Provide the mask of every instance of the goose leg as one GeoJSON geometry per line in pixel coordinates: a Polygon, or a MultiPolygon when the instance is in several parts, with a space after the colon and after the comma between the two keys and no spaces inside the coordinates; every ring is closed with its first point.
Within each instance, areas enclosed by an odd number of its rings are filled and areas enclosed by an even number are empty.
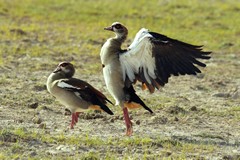
{"type": "Polygon", "coordinates": [[[75,115],[76,115],[75,120],[76,123],[75,124],[78,122],[78,119],[80,112],[76,112],[75,115]]]}
{"type": "Polygon", "coordinates": [[[71,129],[74,129],[74,125],[78,122],[78,119],[80,112],[74,112],[76,113],[72,113],[72,118],[70,126],[71,129]]]}
{"type": "Polygon", "coordinates": [[[127,136],[131,136],[133,132],[132,123],[129,116],[127,107],[123,107],[123,112],[125,123],[127,128],[126,133],[127,136]]]}

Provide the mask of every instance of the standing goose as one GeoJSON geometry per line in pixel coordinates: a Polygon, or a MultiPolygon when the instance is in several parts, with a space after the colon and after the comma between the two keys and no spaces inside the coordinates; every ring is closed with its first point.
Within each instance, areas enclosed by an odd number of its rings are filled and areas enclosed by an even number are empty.
{"type": "Polygon", "coordinates": [[[205,64],[196,59],[210,59],[209,54],[212,52],[206,52],[202,51],[202,46],[196,46],[153,32],[143,28],[137,33],[131,45],[125,50],[121,49],[122,43],[126,40],[128,33],[127,28],[119,22],[115,22],[109,27],[104,28],[105,30],[112,31],[116,34],[116,36],[108,39],[102,47],[100,55],[103,69],[103,73],[106,85],[110,93],[114,98],[116,102],[116,105],[120,105],[123,110],[124,119],[127,126],[126,135],[130,136],[133,131],[127,108],[136,108],[142,106],[152,114],[152,110],[146,106],[144,102],[137,96],[132,85],[138,81],[142,82],[142,89],[148,89],[152,93],[168,82],[168,78],[172,75],[176,76],[188,74],[189,75],[195,75],[202,72],[196,67],[198,66],[205,67],[205,64]]]}
{"type": "Polygon", "coordinates": [[[86,82],[79,79],[73,78],[72,78],[75,72],[74,66],[71,63],[67,62],[61,62],[57,67],[50,75],[47,80],[47,89],[60,103],[64,105],[71,111],[72,115],[71,125],[70,126],[72,130],[74,126],[78,121],[78,117],[79,113],[87,109],[99,110],[104,111],[113,116],[113,112],[105,105],[107,101],[111,103],[106,97],[106,96],[92,86],[86,82]]]}

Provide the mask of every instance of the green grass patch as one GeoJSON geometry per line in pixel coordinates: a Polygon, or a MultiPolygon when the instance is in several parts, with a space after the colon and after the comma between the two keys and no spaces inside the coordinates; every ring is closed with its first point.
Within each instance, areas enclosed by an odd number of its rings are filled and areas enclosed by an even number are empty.
{"type": "MultiPolygon", "coordinates": [[[[191,157],[195,152],[199,152],[203,154],[207,154],[211,153],[215,151],[215,146],[208,144],[195,144],[182,142],[168,138],[161,137],[155,138],[137,136],[129,137],[112,137],[104,138],[97,136],[90,136],[89,134],[73,135],[70,136],[63,133],[53,135],[49,134],[44,131],[30,131],[23,128],[17,128],[15,129],[5,129],[0,131],[1,142],[2,141],[6,143],[12,143],[10,150],[8,150],[8,154],[10,152],[12,158],[16,157],[21,158],[24,151],[23,144],[27,144],[32,141],[36,141],[42,144],[52,144],[74,146],[80,149],[84,147],[85,149],[95,148],[96,150],[95,152],[90,150],[82,154],[75,153],[82,159],[98,159],[102,157],[106,159],[113,159],[117,158],[120,154],[124,154],[123,159],[133,158],[134,160],[141,153],[141,159],[147,159],[151,158],[155,159],[161,157],[178,158],[182,157],[184,158],[191,157]],[[105,151],[103,152],[96,151],[100,149],[105,151]],[[158,152],[154,152],[154,150],[158,150],[158,152]],[[11,137],[12,139],[8,138],[11,137]]],[[[55,156],[56,158],[60,158],[59,156],[55,156]]],[[[2,155],[3,157],[6,155],[2,155]]],[[[44,156],[48,157],[47,155],[44,156]]]]}
{"type": "Polygon", "coordinates": [[[210,110],[206,109],[205,112],[207,115],[212,116],[227,117],[232,117],[230,118],[236,121],[236,122],[240,120],[240,107],[238,106],[233,107],[235,106],[230,107],[232,106],[228,107],[230,108],[224,108],[220,110],[210,110]]]}
{"type": "Polygon", "coordinates": [[[82,54],[86,54],[98,55],[100,48],[102,42],[112,34],[103,31],[103,27],[110,24],[115,21],[120,21],[129,26],[130,34],[132,38],[140,27],[146,27],[151,30],[166,34],[172,37],[192,43],[199,44],[204,44],[209,50],[220,51],[230,50],[231,53],[238,52],[238,47],[240,44],[238,37],[240,33],[240,25],[235,25],[240,23],[238,12],[240,9],[240,3],[231,1],[219,2],[221,1],[211,2],[208,1],[200,2],[196,0],[192,1],[183,0],[170,2],[154,0],[145,4],[145,1],[141,0],[136,3],[132,0],[128,1],[73,1],[59,0],[47,1],[49,0],[35,1],[29,0],[20,2],[16,0],[10,1],[0,1],[1,10],[0,33],[0,38],[5,42],[10,41],[11,44],[0,44],[6,47],[5,54],[18,54],[20,53],[40,55],[48,52],[47,49],[57,50],[60,52],[72,52],[82,54]],[[36,46],[22,47],[20,42],[30,40],[40,43],[36,46]],[[91,44],[89,40],[98,41],[98,45],[91,44]],[[83,43],[80,47],[72,46],[74,44],[81,44],[83,43]],[[16,31],[21,29],[23,33],[16,31]]]}

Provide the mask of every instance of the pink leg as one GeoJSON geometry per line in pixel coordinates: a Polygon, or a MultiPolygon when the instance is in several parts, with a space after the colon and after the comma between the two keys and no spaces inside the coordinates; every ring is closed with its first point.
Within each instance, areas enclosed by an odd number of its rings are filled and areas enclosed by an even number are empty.
{"type": "Polygon", "coordinates": [[[74,125],[78,122],[78,117],[80,112],[75,112],[77,113],[72,113],[72,119],[70,127],[72,129],[74,129],[74,125]]]}
{"type": "Polygon", "coordinates": [[[73,126],[75,125],[75,113],[72,113],[72,118],[70,126],[71,129],[75,129],[74,128],[73,126]]]}
{"type": "Polygon", "coordinates": [[[131,136],[133,132],[132,123],[129,117],[128,110],[125,106],[123,109],[123,113],[125,122],[127,128],[126,133],[127,136],[131,136]]]}
{"type": "Polygon", "coordinates": [[[76,112],[75,115],[76,115],[75,119],[76,117],[75,121],[77,124],[78,120],[78,119],[80,112],[76,112]]]}

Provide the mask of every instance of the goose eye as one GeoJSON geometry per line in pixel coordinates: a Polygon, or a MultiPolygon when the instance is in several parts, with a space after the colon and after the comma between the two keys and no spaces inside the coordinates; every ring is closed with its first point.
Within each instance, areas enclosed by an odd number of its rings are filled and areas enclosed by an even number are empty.
{"type": "Polygon", "coordinates": [[[63,63],[59,66],[64,67],[65,67],[69,64],[67,63],[63,63]]]}
{"type": "Polygon", "coordinates": [[[121,29],[123,27],[119,24],[116,24],[114,27],[117,29],[121,29]]]}

